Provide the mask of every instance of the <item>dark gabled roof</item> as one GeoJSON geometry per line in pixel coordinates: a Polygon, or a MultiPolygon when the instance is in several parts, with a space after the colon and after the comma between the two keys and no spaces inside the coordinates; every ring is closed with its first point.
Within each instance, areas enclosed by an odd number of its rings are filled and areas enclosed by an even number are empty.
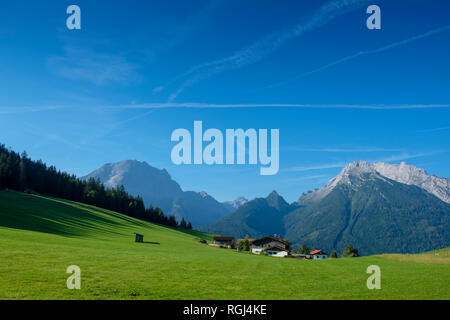
{"type": "Polygon", "coordinates": [[[288,250],[282,247],[274,245],[275,246],[272,246],[268,247],[261,251],[275,250],[286,251],[288,251],[288,250]]]}
{"type": "Polygon", "coordinates": [[[252,243],[253,244],[257,243],[266,239],[270,239],[270,240],[282,243],[287,246],[289,244],[285,241],[284,241],[281,239],[271,236],[266,236],[264,237],[263,237],[259,239],[254,240],[252,243]]]}
{"type": "Polygon", "coordinates": [[[213,240],[218,241],[233,241],[234,239],[234,237],[219,236],[215,236],[213,239],[213,240]]]}

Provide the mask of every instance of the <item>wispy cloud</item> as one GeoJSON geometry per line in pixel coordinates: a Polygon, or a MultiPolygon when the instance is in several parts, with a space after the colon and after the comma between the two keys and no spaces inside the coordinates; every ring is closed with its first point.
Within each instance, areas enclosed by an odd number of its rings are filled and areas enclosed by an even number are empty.
{"type": "MultiPolygon", "coordinates": [[[[176,14],[176,20],[169,24],[160,21],[156,21],[160,29],[161,38],[156,41],[152,41],[149,48],[144,49],[144,53],[147,59],[164,53],[188,41],[191,37],[210,23],[213,19],[213,14],[216,9],[227,2],[225,0],[209,0],[207,3],[191,14],[183,18],[176,14]]],[[[147,41],[148,35],[146,34],[142,34],[134,40],[140,46],[147,41]]],[[[162,85],[159,89],[165,89],[162,85]]],[[[153,92],[156,93],[160,91],[157,90],[153,92]]]]}
{"type": "Polygon", "coordinates": [[[314,148],[292,147],[284,147],[283,150],[297,151],[308,152],[313,152],[336,153],[363,153],[386,152],[395,152],[402,151],[402,149],[382,148],[369,147],[355,148],[314,148]]]}
{"type": "Polygon", "coordinates": [[[319,170],[335,168],[342,168],[344,167],[348,164],[343,162],[340,162],[336,163],[332,163],[316,165],[304,166],[298,166],[285,169],[279,171],[295,172],[310,171],[315,170],[319,170]]]}
{"type": "Polygon", "coordinates": [[[156,109],[179,108],[198,108],[215,109],[238,108],[295,108],[318,109],[358,109],[381,110],[421,109],[438,108],[449,108],[450,104],[436,104],[424,105],[420,104],[398,105],[356,105],[334,104],[284,104],[282,103],[278,104],[274,103],[270,104],[224,104],[202,103],[197,103],[193,102],[183,103],[169,102],[165,103],[130,104],[126,105],[110,106],[104,108],[123,109],[156,109]]]}
{"type": "Polygon", "coordinates": [[[58,134],[51,132],[46,131],[44,128],[29,124],[25,124],[25,132],[40,138],[37,143],[36,147],[45,143],[49,142],[61,144],[80,150],[83,149],[80,145],[76,143],[71,139],[67,139],[58,134]]]}
{"type": "Polygon", "coordinates": [[[442,27],[408,38],[404,40],[400,41],[378,48],[371,50],[367,50],[356,53],[342,58],[310,71],[301,74],[291,79],[274,84],[264,87],[267,88],[271,88],[281,86],[304,77],[324,70],[356,58],[367,55],[372,55],[398,47],[402,46],[415,41],[428,37],[432,35],[450,30],[450,25],[442,27]]]}
{"type": "MultiPolygon", "coordinates": [[[[370,162],[390,162],[405,161],[411,159],[424,157],[431,156],[442,153],[448,152],[448,150],[439,150],[430,152],[406,153],[403,153],[389,156],[375,159],[353,159],[356,160],[364,160],[370,162]]],[[[308,171],[329,169],[338,168],[343,168],[350,162],[333,162],[329,163],[321,164],[317,165],[301,166],[297,166],[285,169],[279,171],[292,172],[303,172],[308,171]]]]}
{"type": "Polygon", "coordinates": [[[155,88],[151,91],[153,92],[151,93],[156,94],[164,90],[164,86],[160,86],[155,88]]]}
{"type": "Polygon", "coordinates": [[[436,128],[426,129],[418,131],[419,132],[425,133],[428,132],[433,132],[438,131],[449,130],[450,128],[450,126],[446,127],[442,127],[436,128]]]}
{"type": "Polygon", "coordinates": [[[40,112],[48,111],[52,111],[66,108],[67,107],[59,106],[39,106],[35,107],[0,107],[0,114],[22,114],[40,112]]]}
{"type": "Polygon", "coordinates": [[[152,109],[152,110],[144,112],[145,113],[139,114],[134,116],[120,121],[105,125],[105,129],[98,135],[93,137],[89,137],[89,140],[93,138],[97,139],[106,137],[108,135],[112,132],[113,132],[123,125],[143,118],[157,111],[156,109],[152,109]]]}
{"type": "Polygon", "coordinates": [[[93,83],[97,85],[102,85],[110,83],[124,83],[133,82],[139,80],[140,78],[136,71],[137,66],[129,62],[120,55],[109,54],[97,52],[87,49],[80,48],[72,46],[64,46],[65,56],[53,57],[48,60],[49,67],[57,74],[68,79],[86,81],[93,83]]]}
{"type": "Polygon", "coordinates": [[[218,73],[228,70],[237,69],[258,62],[274,52],[291,40],[297,38],[322,26],[336,18],[361,7],[369,1],[363,0],[334,0],[324,4],[306,19],[292,28],[271,34],[265,37],[225,58],[202,64],[192,67],[186,72],[174,78],[173,80],[189,77],[175,92],[170,95],[169,102],[173,101],[184,90],[188,87],[200,81],[218,73]]]}
{"type": "Polygon", "coordinates": [[[387,157],[382,158],[373,160],[367,160],[370,162],[390,162],[403,161],[416,158],[426,157],[435,155],[447,152],[447,150],[439,150],[430,152],[408,153],[404,153],[396,155],[392,155],[387,157]]]}
{"type": "MultiPolygon", "coordinates": [[[[223,104],[201,103],[190,102],[188,103],[155,103],[137,104],[115,105],[105,105],[91,106],[95,103],[90,103],[90,108],[97,110],[105,109],[119,110],[134,109],[138,110],[143,109],[151,109],[155,110],[160,109],[183,108],[187,109],[191,108],[196,109],[229,109],[252,108],[294,108],[317,109],[345,109],[378,110],[398,110],[421,109],[446,108],[450,108],[450,104],[418,105],[353,105],[331,104],[284,104],[282,103],[278,104],[274,103],[270,104],[223,104]]],[[[53,111],[63,109],[69,109],[74,107],[68,105],[66,106],[46,106],[24,107],[0,107],[0,114],[21,114],[37,112],[53,111]]],[[[330,148],[318,148],[286,147],[286,149],[305,151],[338,152],[366,152],[389,151],[400,151],[395,149],[361,148],[352,149],[330,148]]],[[[426,130],[431,131],[450,129],[449,127],[426,130]]]]}
{"type": "Polygon", "coordinates": [[[315,180],[319,180],[321,181],[326,179],[328,181],[331,177],[328,175],[321,174],[319,175],[305,176],[292,178],[288,178],[283,180],[283,181],[288,182],[298,182],[315,180]]]}

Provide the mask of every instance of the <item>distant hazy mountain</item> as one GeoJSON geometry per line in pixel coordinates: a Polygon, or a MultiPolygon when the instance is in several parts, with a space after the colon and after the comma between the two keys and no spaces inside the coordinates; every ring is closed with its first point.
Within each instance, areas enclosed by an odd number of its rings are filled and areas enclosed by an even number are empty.
{"type": "Polygon", "coordinates": [[[171,214],[175,215],[179,221],[183,216],[187,221],[191,221],[194,227],[200,226],[212,223],[217,221],[221,218],[234,210],[235,209],[219,202],[205,192],[199,192],[187,191],[180,194],[174,198],[172,206],[171,214]]]}
{"type": "Polygon", "coordinates": [[[114,187],[123,185],[128,192],[133,195],[140,195],[143,199],[146,206],[158,206],[168,215],[174,214],[179,220],[183,217],[192,223],[194,227],[210,224],[216,221],[225,215],[233,211],[234,208],[226,204],[222,204],[204,192],[199,193],[190,191],[184,192],[176,181],[173,180],[165,169],[160,170],[151,166],[145,162],[141,162],[134,160],[128,160],[115,163],[107,164],[82,178],[85,179],[93,178],[98,179],[108,187],[114,187]]]}
{"type": "Polygon", "coordinates": [[[283,216],[294,208],[289,205],[275,190],[265,198],[257,198],[244,204],[234,212],[224,217],[215,223],[205,227],[201,227],[200,230],[217,234],[238,237],[244,237],[247,235],[250,237],[260,237],[265,235],[284,234],[285,230],[283,222],[283,216]]]}
{"type": "Polygon", "coordinates": [[[83,178],[84,179],[94,178],[100,180],[106,187],[114,187],[123,185],[130,194],[135,195],[140,195],[143,199],[146,206],[152,205],[158,206],[166,213],[170,213],[172,207],[173,199],[183,193],[181,188],[178,183],[173,180],[165,169],[161,170],[153,167],[149,165],[145,162],[141,162],[133,160],[127,160],[116,163],[106,164],[83,178]]]}
{"type": "Polygon", "coordinates": [[[247,234],[252,237],[264,235],[281,234],[295,246],[305,243],[310,247],[327,251],[335,250],[340,253],[349,244],[359,249],[361,254],[370,254],[394,252],[412,253],[450,246],[450,228],[449,179],[430,176],[423,170],[404,163],[397,165],[357,161],[350,164],[345,168],[323,188],[302,195],[297,203],[289,205],[277,194],[273,192],[267,199],[254,199],[212,225],[204,227],[203,230],[224,235],[243,236],[247,234]]]}

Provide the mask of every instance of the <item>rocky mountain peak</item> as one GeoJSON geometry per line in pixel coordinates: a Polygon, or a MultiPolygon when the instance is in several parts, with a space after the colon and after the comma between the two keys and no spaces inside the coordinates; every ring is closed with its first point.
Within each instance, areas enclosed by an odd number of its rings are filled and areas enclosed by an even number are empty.
{"type": "Polygon", "coordinates": [[[323,188],[307,194],[303,200],[308,200],[321,199],[333,190],[338,184],[346,184],[355,188],[367,179],[379,179],[386,180],[386,178],[403,184],[412,185],[419,187],[434,195],[445,202],[450,203],[450,179],[443,178],[428,175],[424,169],[415,167],[404,162],[397,164],[390,164],[383,162],[372,163],[360,160],[348,164],[336,177],[329,181],[327,185],[323,188]]]}
{"type": "Polygon", "coordinates": [[[203,198],[209,197],[210,196],[206,193],[208,192],[202,191],[198,193],[200,194],[199,195],[203,198]]]}
{"type": "Polygon", "coordinates": [[[290,206],[289,205],[286,201],[285,201],[283,197],[279,195],[276,191],[272,191],[266,198],[267,203],[272,207],[276,208],[276,209],[281,211],[290,206]]]}
{"type": "Polygon", "coordinates": [[[440,177],[433,175],[428,175],[424,169],[415,167],[404,162],[397,165],[393,164],[389,164],[382,162],[374,163],[374,169],[383,176],[395,181],[409,185],[417,186],[434,195],[445,202],[450,203],[450,179],[440,177]]]}
{"type": "Polygon", "coordinates": [[[280,195],[276,192],[278,191],[274,190],[267,196],[270,197],[280,197],[280,195]]]}
{"type": "Polygon", "coordinates": [[[318,191],[326,195],[339,184],[345,184],[353,186],[357,186],[362,180],[378,178],[383,179],[379,173],[375,169],[372,163],[367,162],[365,161],[359,160],[353,162],[349,164],[334,178],[330,180],[326,186],[318,191]]]}
{"type": "Polygon", "coordinates": [[[170,188],[179,193],[181,189],[177,183],[172,180],[168,172],[164,169],[160,169],[153,167],[143,160],[143,162],[135,160],[124,160],[119,162],[106,164],[81,179],[87,179],[92,177],[100,179],[103,184],[108,187],[113,187],[124,184],[130,180],[137,183],[142,183],[147,182],[146,180],[151,179],[151,180],[170,185],[170,188]]]}

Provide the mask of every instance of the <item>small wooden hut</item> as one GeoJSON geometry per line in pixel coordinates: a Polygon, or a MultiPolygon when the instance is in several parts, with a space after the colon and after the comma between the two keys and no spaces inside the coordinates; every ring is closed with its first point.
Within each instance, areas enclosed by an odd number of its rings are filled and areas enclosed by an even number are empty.
{"type": "Polygon", "coordinates": [[[144,238],[145,237],[141,234],[135,233],[135,242],[140,243],[142,243],[144,238]]]}

